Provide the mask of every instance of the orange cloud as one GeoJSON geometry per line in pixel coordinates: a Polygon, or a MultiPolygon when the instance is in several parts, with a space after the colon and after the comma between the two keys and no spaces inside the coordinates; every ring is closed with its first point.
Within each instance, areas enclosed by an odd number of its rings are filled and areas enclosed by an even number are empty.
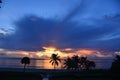
{"type": "MultiPolygon", "coordinates": [[[[11,51],[3,49],[0,49],[1,56],[12,57],[22,57],[27,56],[31,58],[48,58],[52,55],[51,54],[55,53],[53,54],[57,54],[62,58],[69,57],[67,56],[72,57],[74,55],[82,56],[95,57],[112,57],[112,53],[109,54],[108,52],[107,55],[104,51],[104,53],[101,51],[90,49],[75,49],[71,48],[59,49],[55,48],[57,47],[51,46],[45,46],[41,48],[45,49],[42,51],[32,52],[28,51],[30,52],[26,51],[11,51]],[[6,55],[3,55],[4,54],[6,55]]],[[[117,51],[116,54],[118,54],[117,51]]]]}
{"type": "Polygon", "coordinates": [[[94,51],[95,50],[88,50],[84,49],[82,50],[78,50],[77,52],[81,54],[88,55],[92,54],[94,51]]]}
{"type": "Polygon", "coordinates": [[[63,50],[68,51],[74,50],[71,48],[66,48],[63,50]]]}

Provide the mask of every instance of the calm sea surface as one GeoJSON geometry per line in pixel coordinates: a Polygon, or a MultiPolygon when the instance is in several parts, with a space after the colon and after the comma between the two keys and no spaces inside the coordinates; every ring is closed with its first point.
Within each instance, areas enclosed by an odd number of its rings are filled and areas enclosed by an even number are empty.
{"type": "MultiPolygon", "coordinates": [[[[23,68],[23,66],[20,61],[22,60],[20,59],[11,59],[13,58],[7,59],[8,58],[3,58],[1,59],[0,57],[0,68],[23,68]]],[[[49,60],[37,60],[39,59],[35,60],[37,59],[32,59],[30,64],[27,66],[28,68],[39,69],[53,69],[53,67],[49,62],[49,60]]],[[[96,59],[94,60],[96,64],[96,69],[109,69],[113,60],[111,59],[96,59]]],[[[62,67],[62,66],[60,63],[58,67],[57,68],[57,69],[61,69],[62,67]]],[[[64,61],[63,59],[62,64],[64,61]]]]}

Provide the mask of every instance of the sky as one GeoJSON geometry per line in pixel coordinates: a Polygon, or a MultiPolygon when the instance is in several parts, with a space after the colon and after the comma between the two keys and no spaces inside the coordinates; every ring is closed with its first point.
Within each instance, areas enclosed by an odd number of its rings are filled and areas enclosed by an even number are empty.
{"type": "Polygon", "coordinates": [[[53,53],[58,53],[64,57],[74,55],[87,56],[100,57],[113,57],[115,53],[116,54],[120,54],[120,4],[120,0],[2,0],[3,3],[1,4],[0,13],[0,57],[10,57],[29,56],[34,58],[44,56],[44,57],[49,56],[53,53]]]}

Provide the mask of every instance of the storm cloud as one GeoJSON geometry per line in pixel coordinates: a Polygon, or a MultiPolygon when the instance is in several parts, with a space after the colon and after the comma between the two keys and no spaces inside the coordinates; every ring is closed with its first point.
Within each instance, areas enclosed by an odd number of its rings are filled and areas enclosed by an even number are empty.
{"type": "MultiPolygon", "coordinates": [[[[43,46],[54,46],[60,49],[67,48],[85,48],[96,49],[100,49],[105,50],[103,49],[116,50],[120,50],[120,12],[119,8],[120,8],[119,4],[120,4],[119,0],[80,0],[78,1],[76,0],[76,2],[74,6],[69,8],[71,9],[62,13],[64,14],[58,16],[62,16],[63,15],[63,17],[59,19],[53,18],[45,18],[37,14],[32,15],[28,15],[17,18],[17,20],[13,22],[14,27],[14,31],[10,34],[6,31],[2,29],[2,33],[0,33],[0,48],[8,49],[13,50],[19,50],[32,51],[36,51],[41,50],[43,46]],[[5,34],[3,36],[3,32],[8,34],[5,34]]],[[[64,7],[59,8],[62,10],[63,8],[64,7]]]]}
{"type": "Polygon", "coordinates": [[[51,19],[47,19],[41,18],[35,15],[28,15],[23,17],[17,21],[14,22],[15,28],[15,29],[14,33],[7,35],[0,35],[1,39],[0,40],[0,47],[2,48],[14,50],[21,50],[34,51],[41,50],[43,46],[54,46],[61,49],[64,48],[85,48],[102,49],[106,48],[111,49],[119,49],[120,45],[119,40],[120,42],[120,35],[119,37],[120,32],[119,15],[107,18],[108,19],[106,22],[106,17],[102,19],[97,21],[97,23],[95,20],[95,24],[91,25],[84,24],[80,24],[73,22],[69,21],[62,23],[60,22],[62,21],[51,19]]]}

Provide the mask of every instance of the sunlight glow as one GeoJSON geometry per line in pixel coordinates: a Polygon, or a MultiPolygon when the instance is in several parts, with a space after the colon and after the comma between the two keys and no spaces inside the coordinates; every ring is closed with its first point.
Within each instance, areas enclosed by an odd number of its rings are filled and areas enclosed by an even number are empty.
{"type": "Polygon", "coordinates": [[[71,48],[67,48],[64,50],[69,51],[74,50],[71,48]]]}
{"type": "Polygon", "coordinates": [[[120,55],[120,51],[118,51],[113,54],[117,55],[120,55]]]}
{"type": "Polygon", "coordinates": [[[85,49],[81,49],[76,52],[78,53],[86,55],[89,55],[95,53],[93,52],[97,52],[94,50],[89,50],[85,49]]]}
{"type": "MultiPolygon", "coordinates": [[[[97,57],[111,57],[114,55],[107,53],[105,53],[101,51],[90,49],[75,49],[71,48],[59,49],[55,47],[51,46],[44,46],[43,49],[45,50],[35,52],[33,51],[34,52],[30,51],[12,51],[4,49],[0,49],[0,57],[5,57],[3,56],[10,57],[22,57],[27,56],[31,58],[36,58],[45,59],[49,59],[51,56],[51,54],[54,54],[52,53],[57,54],[61,57],[59,58],[65,58],[69,56],[70,57],[72,57],[74,55],[82,56],[97,57]]],[[[119,52],[114,53],[117,54],[119,54],[119,52]]]]}
{"type": "Polygon", "coordinates": [[[52,53],[56,51],[57,49],[54,47],[48,46],[50,47],[42,47],[46,53],[47,52],[52,53]]]}
{"type": "Polygon", "coordinates": [[[63,53],[61,51],[55,47],[51,46],[47,46],[49,47],[44,46],[43,48],[44,50],[44,54],[48,56],[48,57],[52,56],[50,55],[54,53],[60,55],[60,57],[65,57],[67,55],[63,53]]]}

